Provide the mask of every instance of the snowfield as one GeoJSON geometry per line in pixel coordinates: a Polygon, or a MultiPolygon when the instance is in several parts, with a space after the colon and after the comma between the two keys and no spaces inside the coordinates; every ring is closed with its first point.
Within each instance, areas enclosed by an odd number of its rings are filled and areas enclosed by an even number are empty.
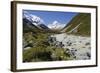
{"type": "Polygon", "coordinates": [[[56,37],[56,41],[61,42],[63,43],[61,44],[65,45],[63,47],[66,52],[66,53],[70,53],[74,59],[79,60],[87,60],[91,58],[91,38],[90,37],[86,37],[73,35],[69,35],[65,33],[61,33],[63,34],[55,34],[50,36],[52,37],[56,37]]]}

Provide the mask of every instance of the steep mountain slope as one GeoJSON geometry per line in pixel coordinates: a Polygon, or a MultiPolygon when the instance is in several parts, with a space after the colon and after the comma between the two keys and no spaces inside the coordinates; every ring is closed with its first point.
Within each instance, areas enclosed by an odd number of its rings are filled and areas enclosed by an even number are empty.
{"type": "Polygon", "coordinates": [[[40,30],[37,26],[33,25],[28,19],[24,18],[23,19],[23,32],[39,32],[40,30]]]}
{"type": "Polygon", "coordinates": [[[73,34],[81,35],[90,36],[91,32],[90,33],[91,29],[91,15],[88,13],[80,13],[76,15],[67,25],[63,28],[61,32],[65,32],[73,34]]]}
{"type": "Polygon", "coordinates": [[[43,30],[48,30],[50,29],[46,26],[44,21],[42,21],[44,20],[39,17],[35,15],[31,14],[27,13],[29,12],[24,12],[23,15],[23,24],[26,26],[27,25],[31,28],[33,28],[35,25],[35,27],[40,29],[43,30]],[[27,24],[26,24],[26,23],[27,23],[27,24]]]}

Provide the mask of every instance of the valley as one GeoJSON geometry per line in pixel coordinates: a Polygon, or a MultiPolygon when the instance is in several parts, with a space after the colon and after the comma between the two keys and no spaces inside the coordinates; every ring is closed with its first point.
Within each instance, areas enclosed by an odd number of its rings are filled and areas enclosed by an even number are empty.
{"type": "Polygon", "coordinates": [[[87,13],[80,13],[73,17],[73,18],[69,23],[64,26],[60,26],[63,24],[56,22],[58,21],[54,21],[53,24],[49,25],[49,27],[47,26],[46,25],[42,19],[36,16],[30,17],[32,16],[27,16],[25,15],[23,19],[23,62],[28,62],[51,61],[55,61],[72,60],[90,60],[91,58],[91,32],[90,34],[91,28],[90,17],[91,15],[87,13]],[[57,27],[58,26],[60,27],[57,27]],[[60,28],[61,27],[63,28],[60,28]]]}

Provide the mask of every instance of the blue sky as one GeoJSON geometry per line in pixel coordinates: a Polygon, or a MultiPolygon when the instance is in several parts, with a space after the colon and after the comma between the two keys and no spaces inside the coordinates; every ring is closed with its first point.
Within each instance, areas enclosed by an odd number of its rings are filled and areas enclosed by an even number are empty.
{"type": "Polygon", "coordinates": [[[66,24],[76,15],[79,13],[73,12],[65,12],[51,11],[43,11],[29,10],[24,10],[22,11],[26,11],[30,14],[31,14],[35,15],[39,17],[45,21],[46,25],[50,24],[55,21],[58,21],[59,23],[66,24]]]}

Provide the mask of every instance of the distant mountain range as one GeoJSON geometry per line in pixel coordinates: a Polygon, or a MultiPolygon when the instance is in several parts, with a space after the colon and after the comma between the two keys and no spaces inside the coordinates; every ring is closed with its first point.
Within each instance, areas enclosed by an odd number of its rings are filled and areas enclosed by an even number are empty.
{"type": "Polygon", "coordinates": [[[50,24],[46,24],[44,20],[41,18],[35,15],[29,14],[28,12],[24,12],[23,17],[24,21],[23,19],[23,23],[26,18],[27,20],[27,21],[35,26],[40,29],[49,30],[55,30],[62,29],[65,25],[66,24],[59,23],[59,22],[55,20],[50,24]]]}
{"type": "Polygon", "coordinates": [[[35,15],[27,14],[29,13],[24,13],[23,16],[23,25],[24,29],[23,27],[24,32],[30,31],[35,32],[55,32],[53,31],[58,32],[63,33],[61,32],[73,34],[84,35],[89,35],[91,34],[90,30],[91,32],[91,15],[88,13],[80,13],[78,14],[74,17],[73,18],[68,24],[64,24],[60,23],[57,21],[56,20],[50,24],[46,25],[44,20],[39,17],[35,15]]]}
{"type": "Polygon", "coordinates": [[[60,31],[63,32],[74,34],[83,35],[90,36],[91,34],[91,14],[89,13],[81,13],[77,14],[65,27],[60,31]]]}

